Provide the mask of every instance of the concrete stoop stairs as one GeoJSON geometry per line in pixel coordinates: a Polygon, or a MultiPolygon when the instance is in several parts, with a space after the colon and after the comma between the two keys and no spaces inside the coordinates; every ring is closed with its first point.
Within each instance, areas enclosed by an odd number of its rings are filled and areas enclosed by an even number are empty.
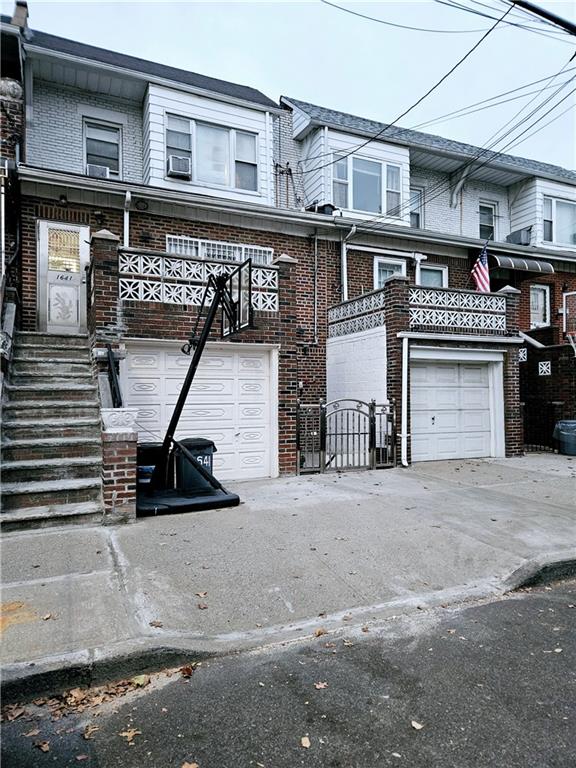
{"type": "Polygon", "coordinates": [[[2,510],[0,524],[3,531],[67,524],[100,522],[102,518],[102,502],[100,416],[98,393],[91,363],[89,342],[86,336],[21,332],[16,334],[9,382],[5,387],[5,401],[2,407],[2,510]]]}

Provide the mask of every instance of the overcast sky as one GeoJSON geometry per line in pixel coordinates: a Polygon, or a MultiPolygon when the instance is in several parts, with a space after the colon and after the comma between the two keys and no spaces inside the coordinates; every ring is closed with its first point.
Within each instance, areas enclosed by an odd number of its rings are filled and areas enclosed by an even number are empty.
{"type": "MultiPolygon", "coordinates": [[[[455,34],[404,30],[355,16],[314,0],[303,2],[150,2],[122,0],[111,2],[29,0],[30,27],[76,40],[258,88],[276,101],[282,94],[385,122],[395,121],[459,60],[495,21],[432,1],[356,2],[333,0],[338,5],[388,22],[436,30],[466,30],[455,34]]],[[[576,50],[576,37],[561,35],[515,8],[506,20],[529,24],[550,37],[511,26],[497,27],[470,57],[428,98],[398,123],[408,128],[565,69],[563,73],[528,90],[551,86],[546,91],[471,115],[420,129],[483,147],[508,122],[524,121],[508,138],[493,146],[497,151],[541,117],[527,135],[566,110],[565,114],[524,142],[505,151],[576,169],[576,99],[573,93],[545,117],[547,111],[576,88],[576,79],[555,92],[565,81],[576,76],[576,59],[567,63],[576,50]],[[530,118],[530,113],[548,95],[553,98],[530,118]],[[519,116],[516,112],[536,98],[519,116]]],[[[499,17],[510,5],[502,0],[459,0],[461,5],[499,17]]],[[[541,6],[576,23],[576,2],[563,0],[556,2],[539,2],[541,6]]],[[[1,0],[2,13],[12,14],[13,3],[1,0]]]]}

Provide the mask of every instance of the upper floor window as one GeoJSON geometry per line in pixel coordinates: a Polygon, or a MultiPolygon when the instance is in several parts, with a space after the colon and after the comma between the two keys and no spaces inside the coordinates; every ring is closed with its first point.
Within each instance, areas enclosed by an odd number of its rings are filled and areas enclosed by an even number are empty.
{"type": "Polygon", "coordinates": [[[550,325],[550,287],[547,285],[530,285],[530,324],[531,328],[544,327],[550,325]]]}
{"type": "Polygon", "coordinates": [[[203,184],[220,186],[252,191],[258,190],[257,136],[255,134],[199,122],[168,114],[166,136],[167,176],[187,179],[203,184]]]}
{"type": "Polygon", "coordinates": [[[401,167],[380,162],[361,158],[335,154],[333,166],[333,204],[339,208],[375,213],[385,213],[390,216],[399,217],[401,202],[401,167]]]}
{"type": "Polygon", "coordinates": [[[121,130],[119,126],[87,120],[84,125],[85,147],[85,159],[86,173],[91,176],[101,177],[120,176],[121,170],[121,130]]]}
{"type": "Polygon", "coordinates": [[[380,257],[376,257],[374,261],[374,289],[381,289],[386,281],[388,279],[394,275],[406,276],[406,261],[380,257]]]}
{"type": "Polygon", "coordinates": [[[483,240],[494,240],[496,232],[496,205],[491,203],[481,203],[479,206],[479,237],[483,240]]]}
{"type": "Polygon", "coordinates": [[[438,287],[436,288],[448,287],[448,267],[443,265],[429,265],[425,266],[420,266],[420,270],[419,285],[427,287],[438,287]]]}
{"type": "Polygon", "coordinates": [[[543,214],[543,241],[567,245],[572,245],[576,244],[576,203],[557,199],[544,197],[543,214]]]}
{"type": "Polygon", "coordinates": [[[423,190],[416,188],[410,188],[410,227],[419,229],[422,228],[423,220],[423,190]]]}

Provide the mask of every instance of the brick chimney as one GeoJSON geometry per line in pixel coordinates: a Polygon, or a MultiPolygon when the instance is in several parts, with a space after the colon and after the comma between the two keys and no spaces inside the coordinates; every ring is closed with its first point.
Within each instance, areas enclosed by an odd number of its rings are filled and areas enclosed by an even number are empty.
{"type": "Polygon", "coordinates": [[[11,21],[11,25],[18,26],[22,30],[27,30],[28,26],[28,17],[29,15],[27,1],[25,0],[16,0],[14,11],[11,21]]]}

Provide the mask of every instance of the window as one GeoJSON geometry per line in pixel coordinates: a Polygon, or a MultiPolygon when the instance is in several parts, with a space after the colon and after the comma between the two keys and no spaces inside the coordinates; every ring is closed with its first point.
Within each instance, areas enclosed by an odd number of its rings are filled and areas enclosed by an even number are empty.
{"type": "Polygon", "coordinates": [[[530,285],[530,324],[531,328],[535,328],[544,327],[550,325],[550,289],[548,285],[530,285]]]}
{"type": "Polygon", "coordinates": [[[448,287],[448,267],[442,265],[434,266],[429,265],[425,266],[420,266],[420,270],[419,285],[427,287],[436,287],[440,288],[444,287],[448,287]]]}
{"type": "Polygon", "coordinates": [[[190,159],[192,163],[192,181],[213,186],[220,186],[252,191],[258,191],[257,135],[242,131],[204,123],[172,115],[167,115],[166,144],[166,155],[190,159]]]}
{"type": "Polygon", "coordinates": [[[91,165],[107,167],[110,175],[120,176],[120,156],[121,134],[120,127],[112,125],[90,121],[85,123],[84,127],[85,137],[85,158],[86,166],[91,165]]]}
{"type": "Polygon", "coordinates": [[[543,241],[566,245],[572,245],[576,244],[576,203],[552,198],[545,197],[543,203],[543,241]]]}
{"type": "Polygon", "coordinates": [[[363,158],[346,156],[341,154],[333,154],[332,179],[333,204],[339,208],[379,214],[383,212],[390,216],[401,217],[401,167],[363,158]]]}
{"type": "Polygon", "coordinates": [[[423,220],[423,189],[410,188],[410,227],[419,229],[422,228],[423,220]]]}
{"type": "Polygon", "coordinates": [[[374,263],[374,288],[378,289],[382,288],[386,280],[395,275],[406,276],[406,262],[404,261],[380,257],[376,257],[374,263]]]}
{"type": "Polygon", "coordinates": [[[482,203],[479,206],[479,237],[483,240],[495,240],[496,204],[482,203]]]}

